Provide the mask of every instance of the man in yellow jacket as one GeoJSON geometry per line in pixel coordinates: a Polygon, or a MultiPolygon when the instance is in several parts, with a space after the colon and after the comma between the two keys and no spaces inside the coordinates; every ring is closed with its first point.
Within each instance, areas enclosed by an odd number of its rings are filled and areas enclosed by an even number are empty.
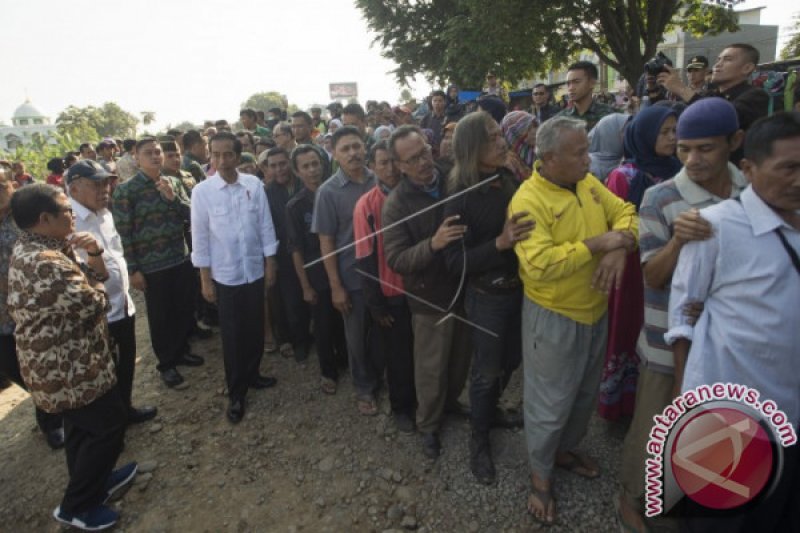
{"type": "Polygon", "coordinates": [[[525,429],[533,487],[528,503],[529,510],[537,521],[550,524],[557,518],[551,483],[553,466],[560,466],[584,477],[593,478],[599,475],[597,464],[587,456],[574,451],[586,432],[598,391],[607,339],[607,293],[620,283],[627,253],[637,247],[638,221],[634,206],[619,199],[589,172],[588,141],[583,121],[566,117],[556,117],[544,123],[537,133],[537,161],[531,178],[523,183],[509,205],[510,214],[527,211],[537,224],[528,239],[514,245],[519,261],[519,273],[524,285],[523,321],[524,395],[525,429]]]}

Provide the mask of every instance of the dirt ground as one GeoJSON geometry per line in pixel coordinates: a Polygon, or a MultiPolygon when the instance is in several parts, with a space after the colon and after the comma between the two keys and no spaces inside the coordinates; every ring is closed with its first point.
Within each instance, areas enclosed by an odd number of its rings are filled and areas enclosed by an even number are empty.
{"type": "MultiPolygon", "coordinates": [[[[525,512],[528,474],[524,435],[521,431],[495,430],[492,437],[499,482],[488,488],[476,483],[468,467],[468,420],[458,417],[448,418],[442,431],[443,455],[435,464],[423,459],[418,435],[397,434],[393,426],[385,393],[380,401],[381,414],[373,418],[358,415],[349,376],[342,379],[335,397],[318,391],[318,367],[313,353],[306,366],[276,355],[265,356],[261,370],[278,378],[277,388],[249,392],[246,418],[236,427],[226,421],[222,357],[219,335],[193,345],[193,351],[207,358],[205,366],[180,370],[191,386],[183,391],[169,390],[161,383],[149,341],[143,301],[137,297],[138,362],[134,388],[134,405],[156,405],[160,411],[156,420],[129,428],[120,464],[136,459],[144,471],[124,497],[114,504],[123,515],[116,531],[145,532],[330,532],[412,530],[423,532],[529,531],[538,529],[525,512]]],[[[62,528],[51,518],[67,480],[63,452],[51,451],[36,427],[31,399],[15,385],[0,394],[0,532],[55,532],[62,528]]],[[[559,470],[555,479],[560,524],[548,531],[615,531],[612,498],[624,428],[594,419],[583,448],[598,459],[604,475],[592,481],[559,470]]],[[[517,371],[503,401],[510,405],[519,403],[521,374],[517,371]]]]}

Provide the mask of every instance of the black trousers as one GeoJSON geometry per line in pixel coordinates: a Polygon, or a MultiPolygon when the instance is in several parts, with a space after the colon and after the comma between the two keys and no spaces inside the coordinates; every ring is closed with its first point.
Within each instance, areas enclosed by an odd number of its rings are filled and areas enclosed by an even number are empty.
{"type": "Polygon", "coordinates": [[[331,299],[331,290],[317,290],[317,304],[310,306],[314,323],[315,342],[320,366],[321,375],[330,379],[337,380],[339,368],[347,368],[348,355],[342,316],[340,312],[334,308],[331,299]]]}
{"type": "MultiPolygon", "coordinates": [[[[13,335],[0,335],[0,376],[5,377],[27,391],[27,387],[24,382],[20,373],[19,362],[17,357],[15,340],[13,335]]],[[[62,427],[62,418],[60,414],[53,414],[45,412],[37,407],[35,411],[36,420],[39,427],[45,433],[62,427]]]]}
{"type": "Polygon", "coordinates": [[[226,381],[229,397],[233,399],[241,399],[245,397],[250,384],[258,375],[264,348],[264,278],[251,283],[234,286],[223,285],[215,281],[215,284],[223,350],[226,381]]]}
{"type": "Polygon", "coordinates": [[[194,321],[193,286],[195,273],[188,260],[180,264],[160,271],[144,275],[147,285],[145,296],[152,346],[158,361],[157,370],[162,371],[175,367],[180,359],[189,349],[188,338],[194,321]]]}
{"type": "Polygon", "coordinates": [[[390,404],[393,412],[414,415],[416,404],[416,395],[414,374],[413,343],[413,332],[411,324],[411,315],[405,297],[389,298],[389,311],[394,321],[391,327],[383,327],[373,319],[369,333],[372,350],[377,354],[381,354],[382,358],[380,362],[385,365],[386,377],[388,383],[390,404]]]}
{"type": "Polygon", "coordinates": [[[83,407],[62,412],[65,431],[65,449],[69,480],[60,508],[67,513],[80,513],[102,503],[106,496],[106,482],[121,452],[127,420],[127,412],[119,393],[118,389],[114,387],[98,399],[83,407]]]}
{"type": "Polygon", "coordinates": [[[136,349],[135,326],[135,316],[126,316],[125,318],[112,322],[108,324],[110,334],[117,348],[116,368],[117,384],[120,396],[127,410],[131,409],[132,403],[131,399],[135,368],[136,349]]]}
{"type": "Polygon", "coordinates": [[[279,295],[282,311],[282,316],[277,317],[285,328],[286,340],[295,346],[300,345],[307,347],[310,337],[310,312],[308,304],[304,301],[302,289],[296,274],[291,258],[282,254],[277,256],[278,268],[276,287],[279,295]]]}

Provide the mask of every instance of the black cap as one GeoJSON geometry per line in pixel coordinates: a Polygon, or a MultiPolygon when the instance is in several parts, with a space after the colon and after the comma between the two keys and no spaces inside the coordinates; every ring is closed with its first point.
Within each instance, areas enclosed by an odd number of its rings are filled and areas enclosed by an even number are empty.
{"type": "Polygon", "coordinates": [[[117,176],[107,171],[97,162],[90,160],[81,160],[70,167],[67,173],[66,178],[67,183],[71,183],[77,179],[84,178],[99,181],[117,176]]]}
{"type": "Polygon", "coordinates": [[[704,56],[698,55],[692,57],[689,61],[687,65],[687,70],[696,69],[707,68],[709,64],[708,59],[704,56]]]}

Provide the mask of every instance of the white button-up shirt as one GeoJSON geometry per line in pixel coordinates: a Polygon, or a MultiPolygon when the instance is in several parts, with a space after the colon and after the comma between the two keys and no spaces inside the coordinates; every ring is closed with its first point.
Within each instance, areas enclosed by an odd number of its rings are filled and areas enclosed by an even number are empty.
{"type": "Polygon", "coordinates": [[[670,329],[664,337],[669,344],[682,337],[692,341],[685,371],[682,391],[688,391],[700,385],[719,382],[743,384],[758,390],[762,400],[773,399],[797,429],[800,422],[800,295],[800,277],[774,229],[780,228],[789,244],[800,252],[800,233],[778,216],[749,186],[740,196],[741,202],[730,200],[702,210],[701,215],[712,224],[714,236],[706,240],[690,242],[683,247],[673,278],[669,309],[670,329]],[[683,310],[687,302],[705,302],[704,309],[695,327],[689,325],[683,310]]]}
{"type": "MultiPolygon", "coordinates": [[[[75,224],[76,232],[90,232],[104,249],[103,258],[109,277],[104,283],[105,289],[111,305],[111,309],[107,316],[108,322],[114,322],[125,318],[127,308],[127,316],[134,316],[135,308],[133,301],[129,295],[129,279],[127,265],[124,256],[121,239],[115,227],[112,215],[108,208],[93,212],[78,202],[74,198],[70,198],[71,203],[75,217],[75,224]]],[[[86,262],[88,254],[83,250],[77,250],[78,255],[86,262]]]]}
{"type": "Polygon", "coordinates": [[[230,185],[217,173],[197,185],[193,190],[191,199],[192,261],[196,268],[210,268],[212,278],[220,284],[234,286],[253,282],[264,277],[265,257],[275,256],[278,244],[263,184],[257,177],[237,172],[237,180],[230,185]]]}

